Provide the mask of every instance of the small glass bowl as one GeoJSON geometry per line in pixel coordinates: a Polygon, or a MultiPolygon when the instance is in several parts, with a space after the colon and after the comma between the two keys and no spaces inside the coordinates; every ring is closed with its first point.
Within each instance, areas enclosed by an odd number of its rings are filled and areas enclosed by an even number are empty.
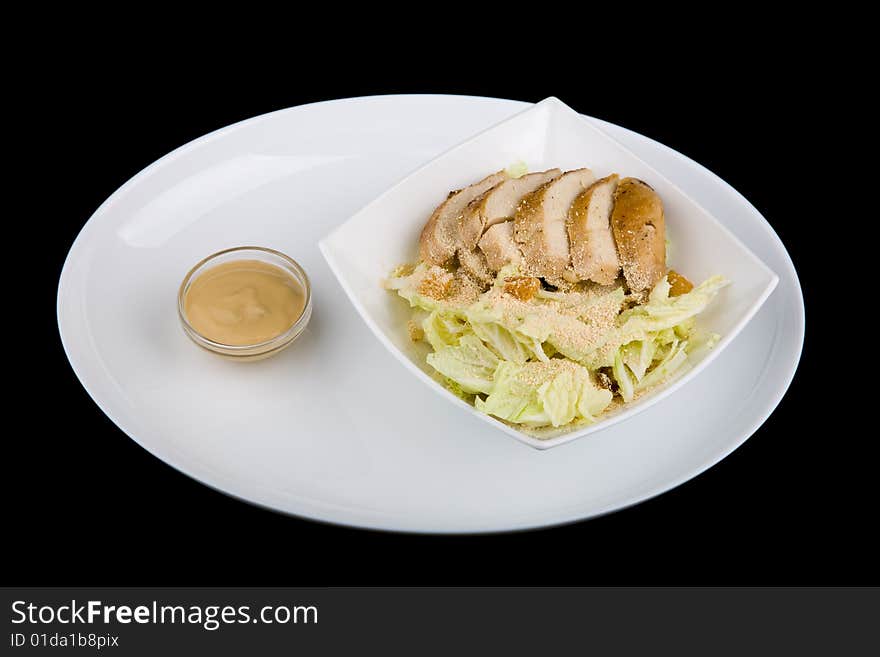
{"type": "Polygon", "coordinates": [[[311,287],[307,274],[297,262],[283,253],[267,248],[251,246],[244,246],[226,249],[209,256],[199,262],[188,272],[180,286],[178,294],[178,315],[185,333],[199,346],[207,350],[232,360],[243,361],[261,360],[281,351],[297,339],[308,324],[312,311],[311,287]],[[303,288],[305,296],[305,304],[301,315],[286,331],[268,341],[247,345],[229,345],[212,341],[197,331],[188,321],[185,312],[185,298],[191,284],[198,276],[211,267],[235,260],[258,260],[278,267],[289,273],[303,288]]]}

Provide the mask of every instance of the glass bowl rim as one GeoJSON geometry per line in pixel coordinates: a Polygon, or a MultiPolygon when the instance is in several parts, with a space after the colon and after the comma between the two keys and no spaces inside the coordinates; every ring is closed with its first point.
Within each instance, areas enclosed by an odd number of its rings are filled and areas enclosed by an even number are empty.
{"type": "Polygon", "coordinates": [[[310,317],[311,297],[311,286],[309,277],[301,265],[294,259],[280,251],[266,247],[254,246],[238,246],[224,249],[207,256],[195,264],[186,274],[178,289],[177,302],[178,315],[188,335],[196,340],[199,345],[226,355],[254,355],[253,350],[269,351],[296,337],[310,317]],[[302,278],[298,282],[304,286],[305,300],[302,312],[295,322],[281,334],[270,339],[257,343],[242,345],[231,345],[211,340],[194,328],[187,319],[184,307],[185,293],[195,273],[211,261],[222,256],[243,251],[255,251],[280,258],[302,278]]]}

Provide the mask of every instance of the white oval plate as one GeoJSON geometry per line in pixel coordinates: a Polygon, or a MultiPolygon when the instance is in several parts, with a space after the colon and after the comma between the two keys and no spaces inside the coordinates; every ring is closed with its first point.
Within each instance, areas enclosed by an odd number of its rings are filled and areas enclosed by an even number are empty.
{"type": "Polygon", "coordinates": [[[97,209],[71,248],[58,285],[58,319],[62,342],[75,373],[101,409],[129,436],[159,458],[201,482],[251,502],[301,516],[360,527],[427,532],[486,532],[542,526],[582,519],[633,504],[674,487],[716,463],[747,439],[774,409],[788,387],[799,360],[804,330],[803,300],[795,270],[781,242],[761,215],[730,186],[691,160],[647,138],[604,122],[596,123],[662,173],[721,221],[780,277],[777,289],[745,329],[697,380],[628,421],[550,451],[537,452],[444,402],[396,363],[358,318],[318,251],[317,240],[411,170],[465,138],[529,106],[525,102],[453,96],[386,96],[342,100],[291,108],[229,126],[179,148],[135,176],[97,209]],[[196,348],[183,334],[174,310],[177,285],[193,263],[214,251],[241,244],[263,244],[290,254],[306,268],[313,282],[314,314],[308,329],[295,345],[275,358],[255,363],[230,363],[196,348]]]}

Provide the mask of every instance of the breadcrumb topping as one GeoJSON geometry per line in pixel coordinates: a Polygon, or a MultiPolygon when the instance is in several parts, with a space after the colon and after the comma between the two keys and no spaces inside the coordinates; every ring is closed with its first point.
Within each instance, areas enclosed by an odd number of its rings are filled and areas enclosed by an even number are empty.
{"type": "Polygon", "coordinates": [[[529,299],[523,300],[512,294],[507,293],[504,286],[494,287],[482,297],[488,306],[501,311],[505,321],[514,323],[527,318],[538,326],[552,327],[553,342],[562,348],[585,354],[599,347],[602,343],[608,331],[615,326],[617,316],[621,309],[620,297],[611,293],[621,285],[605,286],[589,283],[582,283],[565,292],[548,292],[540,289],[529,299]]]}
{"type": "Polygon", "coordinates": [[[412,319],[407,322],[407,328],[410,340],[414,342],[418,342],[424,339],[425,334],[423,329],[412,319]]]}

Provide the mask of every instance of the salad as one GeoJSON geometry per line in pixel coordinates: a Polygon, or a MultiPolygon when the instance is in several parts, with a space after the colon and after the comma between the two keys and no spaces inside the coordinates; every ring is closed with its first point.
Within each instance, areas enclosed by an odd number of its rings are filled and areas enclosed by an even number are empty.
{"type": "Polygon", "coordinates": [[[699,330],[696,319],[728,281],[716,275],[694,287],[686,277],[667,268],[664,212],[660,198],[646,182],[613,174],[599,179],[588,169],[528,173],[521,168],[496,172],[466,188],[450,193],[432,214],[421,233],[419,262],[397,267],[384,283],[414,308],[409,327],[410,338],[429,344],[428,364],[446,387],[481,411],[539,437],[544,430],[565,430],[592,422],[687,370],[689,356],[697,347],[711,347],[719,336],[699,330]]]}

